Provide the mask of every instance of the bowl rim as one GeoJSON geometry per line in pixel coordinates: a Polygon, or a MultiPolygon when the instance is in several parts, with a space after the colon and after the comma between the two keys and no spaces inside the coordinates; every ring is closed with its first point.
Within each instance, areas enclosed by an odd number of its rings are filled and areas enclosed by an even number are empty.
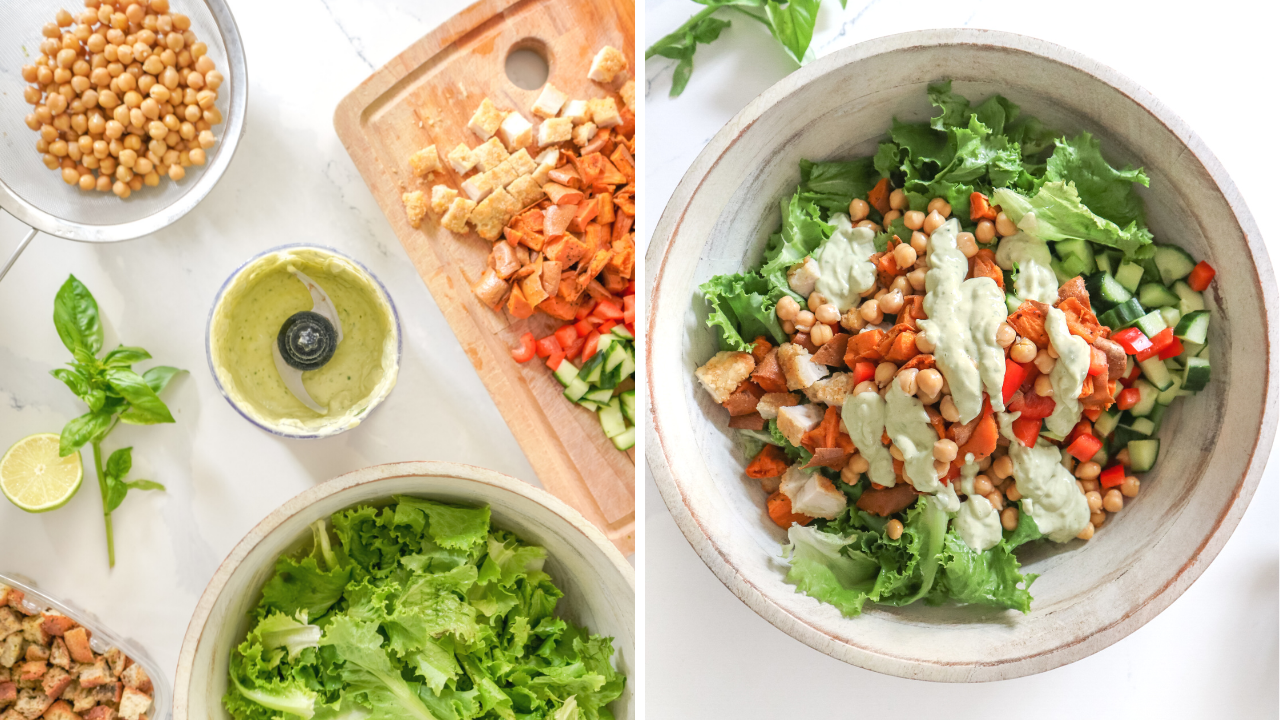
{"type": "Polygon", "coordinates": [[[635,586],[635,570],[608,538],[576,510],[549,493],[513,477],[491,470],[466,464],[434,461],[409,461],[369,466],[341,475],[303,491],[274,510],[245,534],[219,565],[194,608],[180,651],[173,687],[173,719],[184,720],[204,714],[188,715],[189,688],[193,674],[195,655],[214,606],[230,578],[239,568],[247,555],[286,520],[319,501],[352,488],[383,480],[404,477],[444,477],[465,480],[511,492],[546,507],[587,538],[609,558],[613,570],[621,574],[634,594],[635,586]]]}
{"type": "Polygon", "coordinates": [[[1269,309],[1279,306],[1276,276],[1256,222],[1224,167],[1190,127],[1151,93],[1116,70],[1073,49],[1033,37],[1001,31],[970,28],[943,28],[904,32],[875,38],[835,51],[785,77],[748,103],[707,143],[676,186],[656,226],[646,256],[647,277],[648,337],[656,332],[658,294],[674,240],[694,196],[728,150],[758,120],[808,84],[837,69],[873,57],[929,46],[973,46],[1016,51],[1071,68],[1111,87],[1168,129],[1204,168],[1230,208],[1240,228],[1253,266],[1267,329],[1265,394],[1259,426],[1245,474],[1236,482],[1234,494],[1192,556],[1146,599],[1121,618],[1085,637],[1040,653],[997,662],[943,663],[888,656],[825,633],[771,599],[739,571],[686,502],[686,483],[666,454],[663,430],[658,420],[653,344],[646,342],[646,462],[663,499],[684,536],[713,574],[740,600],[773,626],[815,649],[847,663],[885,674],[921,680],[981,682],[1015,678],[1052,670],[1088,656],[1119,641],[1161,613],[1200,576],[1224,546],[1241,519],[1261,479],[1269,453],[1258,454],[1260,443],[1269,449],[1275,437],[1280,396],[1273,378],[1280,377],[1280,359],[1272,348],[1280,342],[1280,328],[1269,309]],[[970,671],[963,679],[954,675],[958,665],[970,671]]]}

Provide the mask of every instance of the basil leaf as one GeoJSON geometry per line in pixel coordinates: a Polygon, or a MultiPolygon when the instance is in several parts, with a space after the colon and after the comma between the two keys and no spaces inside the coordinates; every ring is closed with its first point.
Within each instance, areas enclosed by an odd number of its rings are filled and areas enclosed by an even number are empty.
{"type": "Polygon", "coordinates": [[[148,385],[157,395],[163,390],[174,376],[185,371],[176,368],[165,366],[158,366],[149,369],[143,373],[143,378],[148,385]]]}
{"type": "Polygon", "coordinates": [[[93,388],[82,398],[90,408],[91,410],[96,412],[102,410],[106,402],[106,394],[101,388],[93,388]]]}
{"type": "Polygon", "coordinates": [[[125,346],[121,345],[107,354],[102,361],[103,365],[110,367],[128,367],[135,363],[150,359],[152,357],[149,352],[142,348],[125,346]]]}
{"type": "Polygon", "coordinates": [[[128,474],[132,467],[131,446],[114,451],[110,456],[106,464],[105,473],[110,477],[121,480],[128,474]]]}
{"type": "Polygon", "coordinates": [[[94,355],[102,348],[104,332],[100,322],[98,307],[96,301],[88,289],[72,274],[56,294],[54,306],[54,323],[59,336],[67,348],[74,353],[78,349],[84,350],[94,355]]]}
{"type": "Polygon", "coordinates": [[[52,376],[60,380],[77,396],[83,399],[88,395],[91,390],[89,379],[77,370],[65,368],[58,368],[49,372],[52,376]]]}
{"type": "Polygon", "coordinates": [[[765,11],[769,21],[772,34],[779,41],[798,64],[804,64],[805,56],[811,42],[821,0],[791,0],[784,6],[780,3],[770,2],[765,4],[765,11]]]}
{"type": "Polygon", "coordinates": [[[96,436],[110,428],[112,421],[112,413],[99,411],[88,413],[73,419],[66,424],[61,432],[59,452],[61,456],[66,457],[90,441],[96,436]]]}
{"type": "Polygon", "coordinates": [[[138,480],[132,481],[126,483],[127,487],[138,490],[156,490],[165,491],[166,489],[164,485],[150,480],[142,479],[138,480]]]}
{"type": "Polygon", "coordinates": [[[109,475],[106,479],[106,493],[104,499],[104,504],[105,512],[109,514],[120,506],[127,494],[129,489],[127,484],[120,480],[109,475]]]}
{"type": "Polygon", "coordinates": [[[143,378],[131,370],[120,368],[107,368],[103,374],[112,388],[128,401],[131,407],[121,414],[121,421],[132,424],[172,423],[174,420],[168,408],[158,397],[155,392],[143,378]]]}

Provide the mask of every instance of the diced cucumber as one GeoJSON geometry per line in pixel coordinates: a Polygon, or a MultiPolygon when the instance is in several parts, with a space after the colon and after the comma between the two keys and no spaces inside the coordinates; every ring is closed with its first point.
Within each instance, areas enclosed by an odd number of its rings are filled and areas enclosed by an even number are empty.
{"type": "Polygon", "coordinates": [[[611,390],[616,387],[620,379],[617,369],[610,371],[602,371],[599,378],[594,384],[596,387],[611,390]]]}
{"type": "Polygon", "coordinates": [[[574,377],[570,382],[563,393],[565,397],[574,402],[581,400],[591,387],[580,375],[574,377]]]}
{"type": "Polygon", "coordinates": [[[1142,266],[1134,263],[1122,262],[1116,270],[1115,275],[1117,282],[1131,293],[1138,291],[1144,272],[1142,266]]]}
{"type": "Polygon", "coordinates": [[[597,351],[583,366],[578,375],[579,378],[592,385],[598,385],[600,381],[603,370],[604,362],[604,353],[597,351]]]}
{"type": "Polygon", "coordinates": [[[1149,436],[1153,434],[1155,430],[1154,422],[1148,418],[1136,418],[1130,426],[1132,430],[1145,436],[1149,436]]]}
{"type": "Polygon", "coordinates": [[[1010,293],[1007,293],[1005,298],[1007,311],[1011,314],[1017,311],[1021,304],[1021,301],[1014,295],[1010,293]]]}
{"type": "Polygon", "coordinates": [[[1181,388],[1181,376],[1171,376],[1172,383],[1170,387],[1164,391],[1160,391],[1156,399],[1157,405],[1166,406],[1170,404],[1178,396],[1178,392],[1181,388]]]}
{"type": "Polygon", "coordinates": [[[1116,265],[1115,257],[1110,253],[1104,252],[1095,254],[1095,263],[1099,272],[1114,276],[1116,265]]]}
{"type": "Polygon", "coordinates": [[[1160,273],[1161,280],[1166,286],[1185,277],[1193,270],[1197,262],[1184,250],[1174,245],[1157,245],[1153,260],[1160,273]]]}
{"type": "Polygon", "coordinates": [[[1135,440],[1129,442],[1127,446],[1129,451],[1130,469],[1134,472],[1148,472],[1154,465],[1158,455],[1160,443],[1159,439],[1153,438],[1149,439],[1135,440]]]}
{"type": "Polygon", "coordinates": [[[1071,255],[1064,259],[1050,264],[1059,276],[1059,280],[1060,284],[1085,273],[1094,267],[1092,258],[1086,259],[1078,255],[1071,255]]]}
{"type": "MultiPolygon", "coordinates": [[[[1148,433],[1140,432],[1131,425],[1123,424],[1117,426],[1112,438],[1110,446],[1112,452],[1116,452],[1121,449],[1127,446],[1130,441],[1145,439],[1148,433]]],[[[1133,422],[1146,419],[1140,418],[1133,422]]]]}
{"type": "Polygon", "coordinates": [[[613,397],[612,390],[608,388],[596,388],[588,391],[584,396],[584,399],[602,405],[608,404],[613,397]]]}
{"type": "Polygon", "coordinates": [[[1137,295],[1144,308],[1158,308],[1178,305],[1179,297],[1167,287],[1158,283],[1146,283],[1139,287],[1137,295]]]}
{"type": "Polygon", "coordinates": [[[613,334],[625,340],[633,340],[634,336],[622,325],[615,325],[611,331],[613,334]]]}
{"type": "Polygon", "coordinates": [[[1181,314],[1177,307],[1164,307],[1159,309],[1162,319],[1167,327],[1171,328],[1176,327],[1181,318],[1181,314]]]}
{"type": "Polygon", "coordinates": [[[599,404],[589,400],[584,399],[577,401],[579,405],[593,412],[597,412],[601,407],[599,404]]]}
{"type": "Polygon", "coordinates": [[[1099,272],[1087,277],[1085,284],[1096,312],[1106,311],[1131,299],[1132,294],[1115,280],[1109,273],[1099,272]]]}
{"type": "Polygon", "coordinates": [[[1064,269],[1080,267],[1072,276],[1091,271],[1096,265],[1095,256],[1091,245],[1087,240],[1079,239],[1072,239],[1054,243],[1054,250],[1063,261],[1064,269]]]}
{"type": "Polygon", "coordinates": [[[1117,410],[1113,409],[1102,413],[1094,423],[1094,429],[1097,436],[1104,438],[1112,433],[1119,423],[1121,413],[1117,410]]]}
{"type": "Polygon", "coordinates": [[[1157,397],[1161,392],[1153,385],[1145,380],[1140,378],[1135,383],[1133,387],[1139,391],[1139,401],[1130,409],[1130,413],[1136,417],[1140,417],[1147,416],[1155,405],[1157,401],[1157,397]]]}
{"type": "Polygon", "coordinates": [[[1152,311],[1135,320],[1132,325],[1142,331],[1148,338],[1152,338],[1167,327],[1159,311],[1152,311]]]}
{"type": "Polygon", "coordinates": [[[1103,313],[1099,318],[1100,323],[1115,330],[1127,327],[1147,312],[1137,298],[1130,299],[1103,313]]]}
{"type": "Polygon", "coordinates": [[[1185,368],[1185,359],[1191,357],[1196,357],[1201,356],[1206,346],[1205,344],[1195,343],[1183,340],[1183,353],[1177,357],[1183,360],[1185,368]]]}
{"type": "Polygon", "coordinates": [[[1172,379],[1168,370],[1163,361],[1154,356],[1139,363],[1144,377],[1160,391],[1167,390],[1172,384],[1172,379]]]}
{"type": "Polygon", "coordinates": [[[626,358],[627,352],[623,347],[623,343],[615,343],[610,346],[605,362],[604,366],[605,372],[611,372],[620,366],[626,358]]]}
{"type": "Polygon", "coordinates": [[[1100,448],[1091,459],[1091,461],[1096,463],[1101,466],[1105,466],[1109,456],[1104,448],[1100,448]]]}
{"type": "Polygon", "coordinates": [[[1195,311],[1206,310],[1206,306],[1202,294],[1193,290],[1185,282],[1179,281],[1173,284],[1173,292],[1178,295],[1180,301],[1178,306],[1181,313],[1185,315],[1195,311]]]}
{"type": "Polygon", "coordinates": [[[607,437],[613,438],[625,432],[626,428],[626,423],[622,412],[621,405],[618,399],[614,398],[599,410],[598,414],[602,428],[607,437]]]}
{"type": "Polygon", "coordinates": [[[636,395],[634,390],[628,390],[620,395],[622,411],[629,421],[635,423],[635,397],[636,395]]]}
{"type": "Polygon", "coordinates": [[[1155,263],[1154,258],[1146,258],[1138,262],[1143,266],[1144,273],[1142,278],[1144,282],[1160,282],[1161,278],[1159,269],[1155,263]]]}
{"type": "Polygon", "coordinates": [[[633,426],[628,428],[622,433],[611,439],[616,448],[620,450],[627,450],[633,447],[635,443],[635,427],[633,426]]]}
{"type": "Polygon", "coordinates": [[[1166,405],[1161,405],[1157,403],[1147,417],[1154,424],[1153,434],[1157,433],[1162,425],[1163,418],[1168,408],[1166,405]]]}
{"type": "Polygon", "coordinates": [[[571,382],[575,379],[578,373],[578,369],[573,364],[573,363],[563,359],[559,367],[553,374],[562,386],[568,387],[571,382]]]}
{"type": "Polygon", "coordinates": [[[1210,363],[1207,358],[1194,357],[1188,358],[1182,381],[1182,389],[1191,392],[1198,392],[1206,386],[1210,379],[1210,363]]]}
{"type": "Polygon", "coordinates": [[[1184,315],[1179,321],[1174,330],[1174,335],[1185,343],[1192,343],[1202,345],[1206,343],[1209,321],[1209,313],[1205,310],[1198,310],[1184,315]]]}
{"type": "Polygon", "coordinates": [[[625,379],[633,376],[636,368],[634,358],[634,354],[632,350],[628,349],[626,356],[619,368],[620,378],[625,379]]]}

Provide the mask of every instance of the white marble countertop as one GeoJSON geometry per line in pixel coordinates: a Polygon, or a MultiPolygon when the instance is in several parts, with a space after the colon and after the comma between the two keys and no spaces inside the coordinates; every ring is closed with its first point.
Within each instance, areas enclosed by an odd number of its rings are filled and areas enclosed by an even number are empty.
{"type": "MultiPolygon", "coordinates": [[[[1165,612],[1126,639],[1073,665],[1032,677],[983,685],[951,686],[888,677],[839,662],[790,638],[761,619],[717,581],[678,531],[650,476],[645,483],[646,530],[642,577],[645,586],[646,708],[650,717],[910,717],[919,710],[941,710],[949,719],[986,718],[1002,712],[1042,718],[1227,717],[1277,717],[1279,573],[1277,455],[1274,451],[1260,487],[1230,542],[1198,581],[1165,612]]],[[[1275,260],[1280,259],[1280,227],[1273,210],[1273,177],[1280,155],[1266,128],[1280,109],[1263,68],[1274,67],[1272,32],[1248,0],[1230,0],[1191,14],[1166,6],[1117,0],[1059,3],[849,1],[847,10],[830,0],[823,3],[812,48],[821,55],[866,39],[916,29],[964,26],[998,29],[1040,37],[1083,52],[1138,81],[1188,122],[1226,166],[1252,209],[1275,260]]],[[[749,101],[794,68],[761,26],[727,13],[733,24],[714,45],[699,47],[691,80],[681,98],[669,99],[671,61],[656,57],[646,67],[645,119],[648,136],[645,211],[652,229],[680,178],[710,138],[749,101]]],[[[703,7],[686,0],[646,0],[644,46],[656,41],[703,7]]]]}
{"type": "MultiPolygon", "coordinates": [[[[107,626],[138,641],[171,676],[192,609],[218,564],[247,531],[279,505],[313,484],[368,465],[407,460],[451,461],[484,466],[537,484],[536,476],[334,133],[331,120],[337,102],[375,69],[468,4],[465,0],[271,0],[230,0],[247,49],[250,84],[246,133],[226,176],[202,204],[175,225],[152,236],[111,246],[83,245],[40,235],[0,284],[0,450],[31,432],[59,432],[66,421],[85,411],[79,400],[48,372],[70,359],[51,322],[54,294],[71,272],[95,293],[105,319],[107,347],[122,341],[149,349],[158,362],[187,369],[164,394],[177,424],[147,427],[120,426],[106,440],[106,449],[134,446],[134,476],[167,483],[168,493],[132,493],[114,514],[117,564],[108,572],[100,498],[90,469],[81,490],[64,509],[33,516],[0,499],[0,571],[28,575],[47,592],[96,613],[107,626]],[[240,417],[217,392],[206,360],[204,338],[209,309],[220,285],[239,264],[261,250],[294,241],[327,244],[358,259],[385,283],[401,316],[404,344],[398,384],[385,403],[355,430],[323,441],[283,440],[259,430],[240,417]]],[[[0,258],[6,258],[25,233],[25,228],[0,212],[0,258]]]]}

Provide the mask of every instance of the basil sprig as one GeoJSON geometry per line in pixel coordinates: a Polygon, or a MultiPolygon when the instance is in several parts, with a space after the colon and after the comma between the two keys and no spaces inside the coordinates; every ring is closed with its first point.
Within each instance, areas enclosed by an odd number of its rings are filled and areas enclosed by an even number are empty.
{"type": "Polygon", "coordinates": [[[132,447],[122,448],[112,453],[103,466],[101,443],[118,423],[145,425],[175,422],[171,412],[159,395],[181,369],[157,365],[140,374],[131,369],[134,364],[153,358],[144,348],[122,345],[102,355],[104,333],[96,301],[88,289],[72,274],[58,291],[54,304],[54,322],[58,335],[74,358],[67,367],[52,370],[51,374],[63,383],[88,406],[88,412],[68,422],[61,432],[60,455],[67,456],[86,445],[91,445],[103,503],[109,562],[113,567],[115,558],[111,513],[121,505],[130,490],[165,490],[164,485],[150,480],[125,480],[132,467],[132,447]]]}

